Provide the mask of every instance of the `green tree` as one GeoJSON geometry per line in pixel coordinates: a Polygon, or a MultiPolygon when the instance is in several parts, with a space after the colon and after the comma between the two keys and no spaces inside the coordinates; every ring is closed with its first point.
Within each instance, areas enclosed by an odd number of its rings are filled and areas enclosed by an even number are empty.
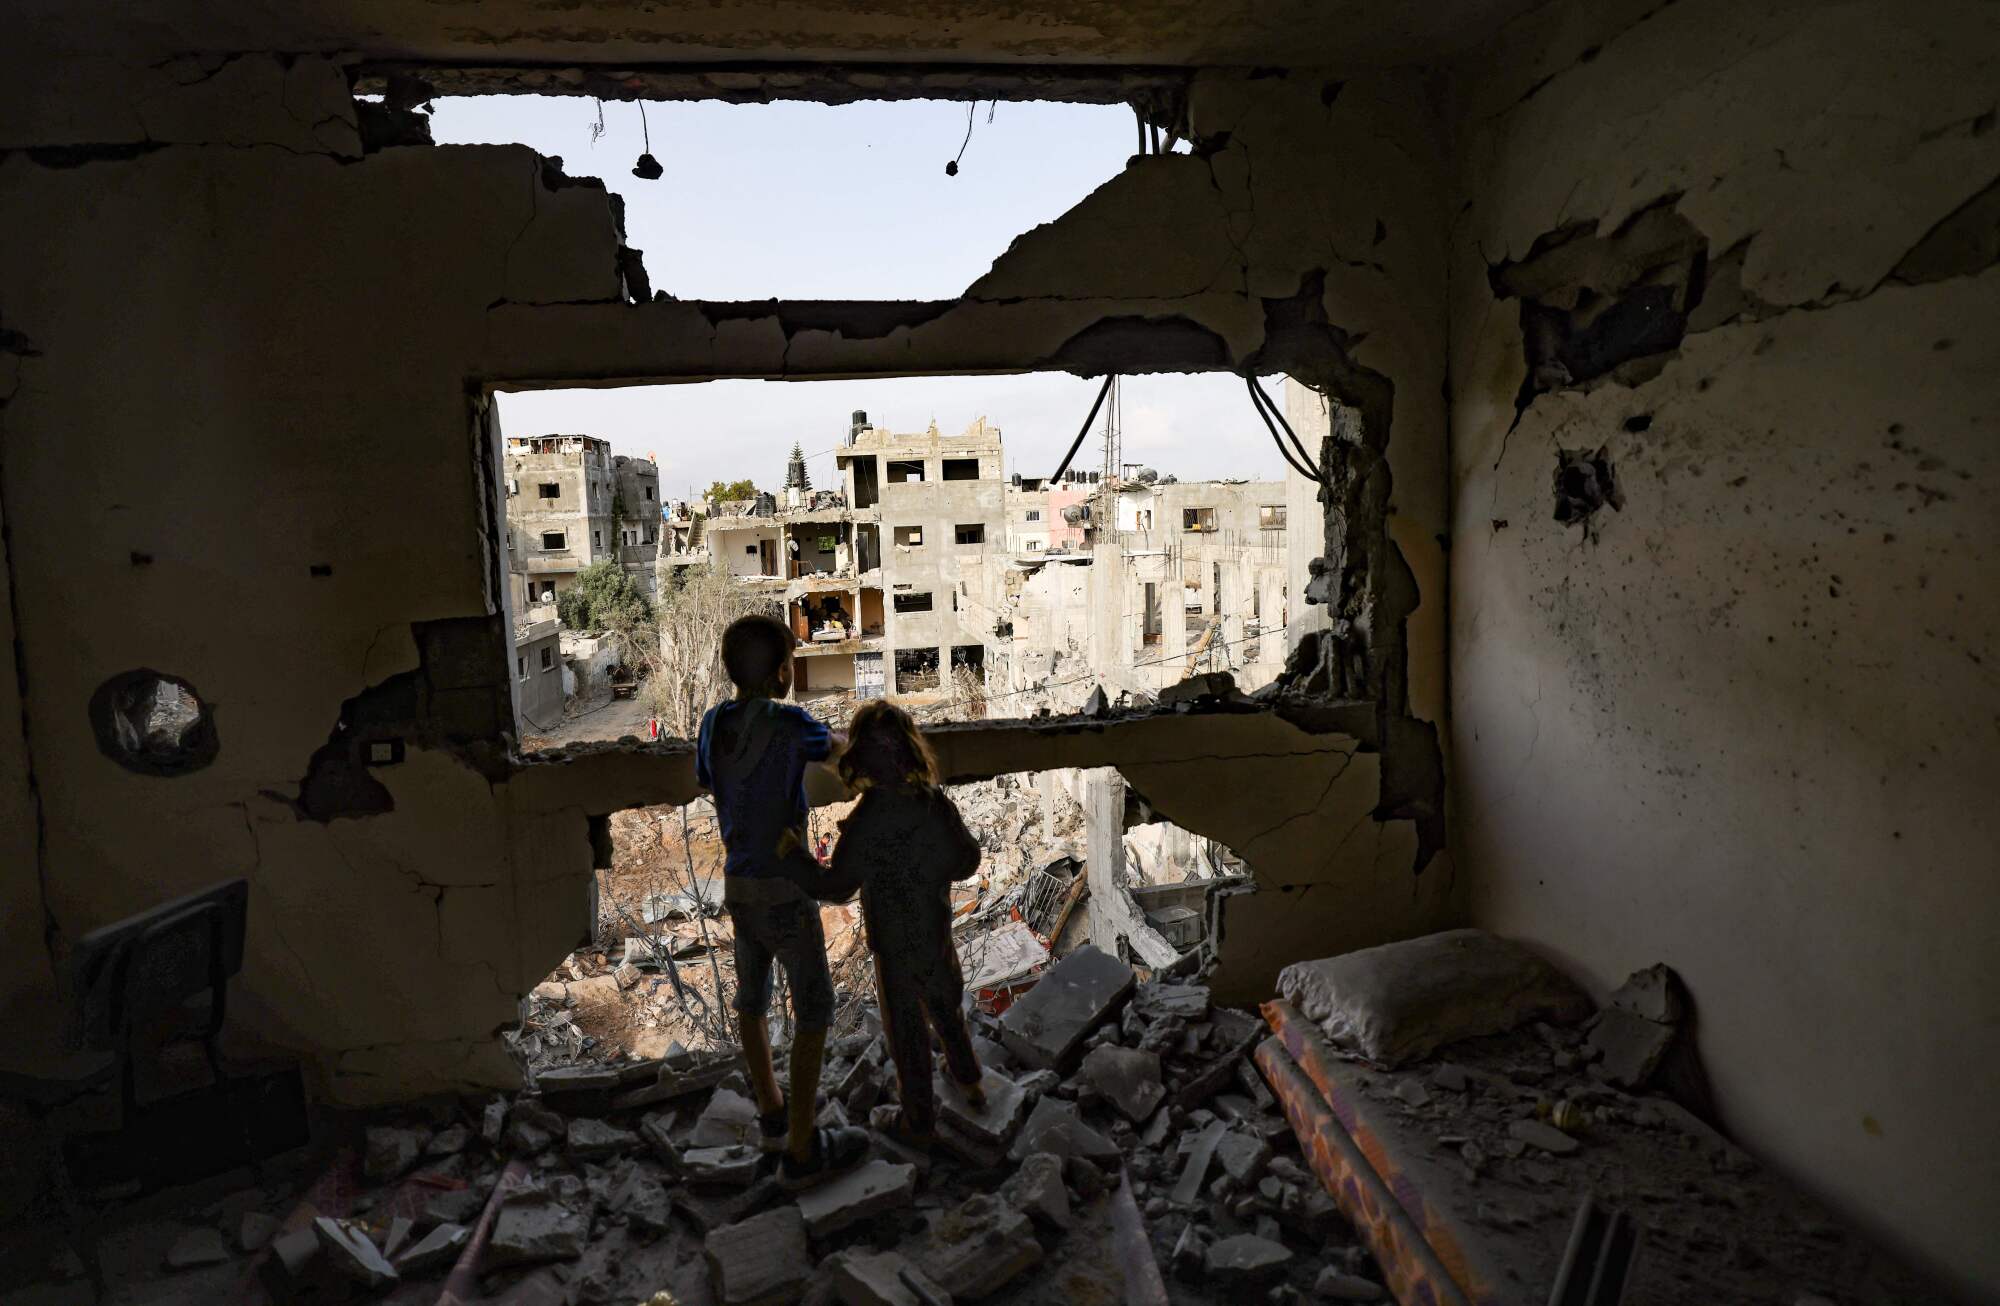
{"type": "Polygon", "coordinates": [[[759,492],[752,479],[745,478],[732,482],[717,480],[712,483],[705,496],[708,501],[714,502],[755,498],[759,492]]]}
{"type": "Polygon", "coordinates": [[[625,629],[652,622],[651,605],[632,579],[614,562],[607,560],[589,565],[577,573],[574,584],[557,594],[558,618],[565,627],[593,635],[614,629],[625,629]]]}

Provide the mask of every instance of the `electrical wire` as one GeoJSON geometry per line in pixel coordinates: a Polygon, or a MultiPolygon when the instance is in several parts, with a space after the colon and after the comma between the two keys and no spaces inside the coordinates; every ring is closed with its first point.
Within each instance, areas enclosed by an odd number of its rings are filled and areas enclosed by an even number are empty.
{"type": "Polygon", "coordinates": [[[1266,393],[1262,390],[1254,376],[1246,375],[1245,379],[1252,401],[1281,455],[1290,466],[1302,476],[1321,485],[1326,484],[1323,473],[1307,453],[1301,441],[1266,393]],[[1299,454],[1296,459],[1288,449],[1272,419],[1274,414],[1299,454]]]}
{"type": "Polygon", "coordinates": [[[1115,379],[1115,373],[1107,376],[1082,425],[1075,440],[1069,448],[1056,472],[1048,479],[1051,484],[1060,481],[1064,473],[1069,467],[1091,427],[1115,379]]]}

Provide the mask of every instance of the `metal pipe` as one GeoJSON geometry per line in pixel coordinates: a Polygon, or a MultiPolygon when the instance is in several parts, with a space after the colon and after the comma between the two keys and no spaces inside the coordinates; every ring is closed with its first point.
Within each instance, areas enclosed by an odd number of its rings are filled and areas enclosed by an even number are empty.
{"type": "Polygon", "coordinates": [[[1051,483],[1059,481],[1072,462],[1097,415],[1111,387],[1115,374],[1105,376],[1104,383],[1090,409],[1075,440],[1069,448],[1060,465],[1050,479],[1051,483]]]}

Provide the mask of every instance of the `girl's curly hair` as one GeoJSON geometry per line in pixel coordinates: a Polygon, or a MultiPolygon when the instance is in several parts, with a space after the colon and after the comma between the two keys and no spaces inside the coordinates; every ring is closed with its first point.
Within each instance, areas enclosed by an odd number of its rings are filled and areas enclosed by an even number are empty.
{"type": "Polygon", "coordinates": [[[855,714],[849,726],[849,743],[836,766],[843,780],[852,788],[865,788],[871,785],[905,783],[936,784],[938,777],[936,760],[909,713],[886,701],[876,700],[863,705],[855,714]]]}

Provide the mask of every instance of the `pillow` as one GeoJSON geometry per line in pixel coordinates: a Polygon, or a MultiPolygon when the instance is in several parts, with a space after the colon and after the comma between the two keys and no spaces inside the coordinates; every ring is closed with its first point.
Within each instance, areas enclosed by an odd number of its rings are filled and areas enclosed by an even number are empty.
{"type": "Polygon", "coordinates": [[[1438,1048],[1468,1037],[1504,1033],[1537,1018],[1567,1025],[1588,1018],[1594,1005],[1575,983],[1520,945],[1467,927],[1285,967],[1279,974],[1278,989],[1304,1016],[1318,1024],[1333,1045],[1390,1068],[1425,1056],[1438,1048]]]}

